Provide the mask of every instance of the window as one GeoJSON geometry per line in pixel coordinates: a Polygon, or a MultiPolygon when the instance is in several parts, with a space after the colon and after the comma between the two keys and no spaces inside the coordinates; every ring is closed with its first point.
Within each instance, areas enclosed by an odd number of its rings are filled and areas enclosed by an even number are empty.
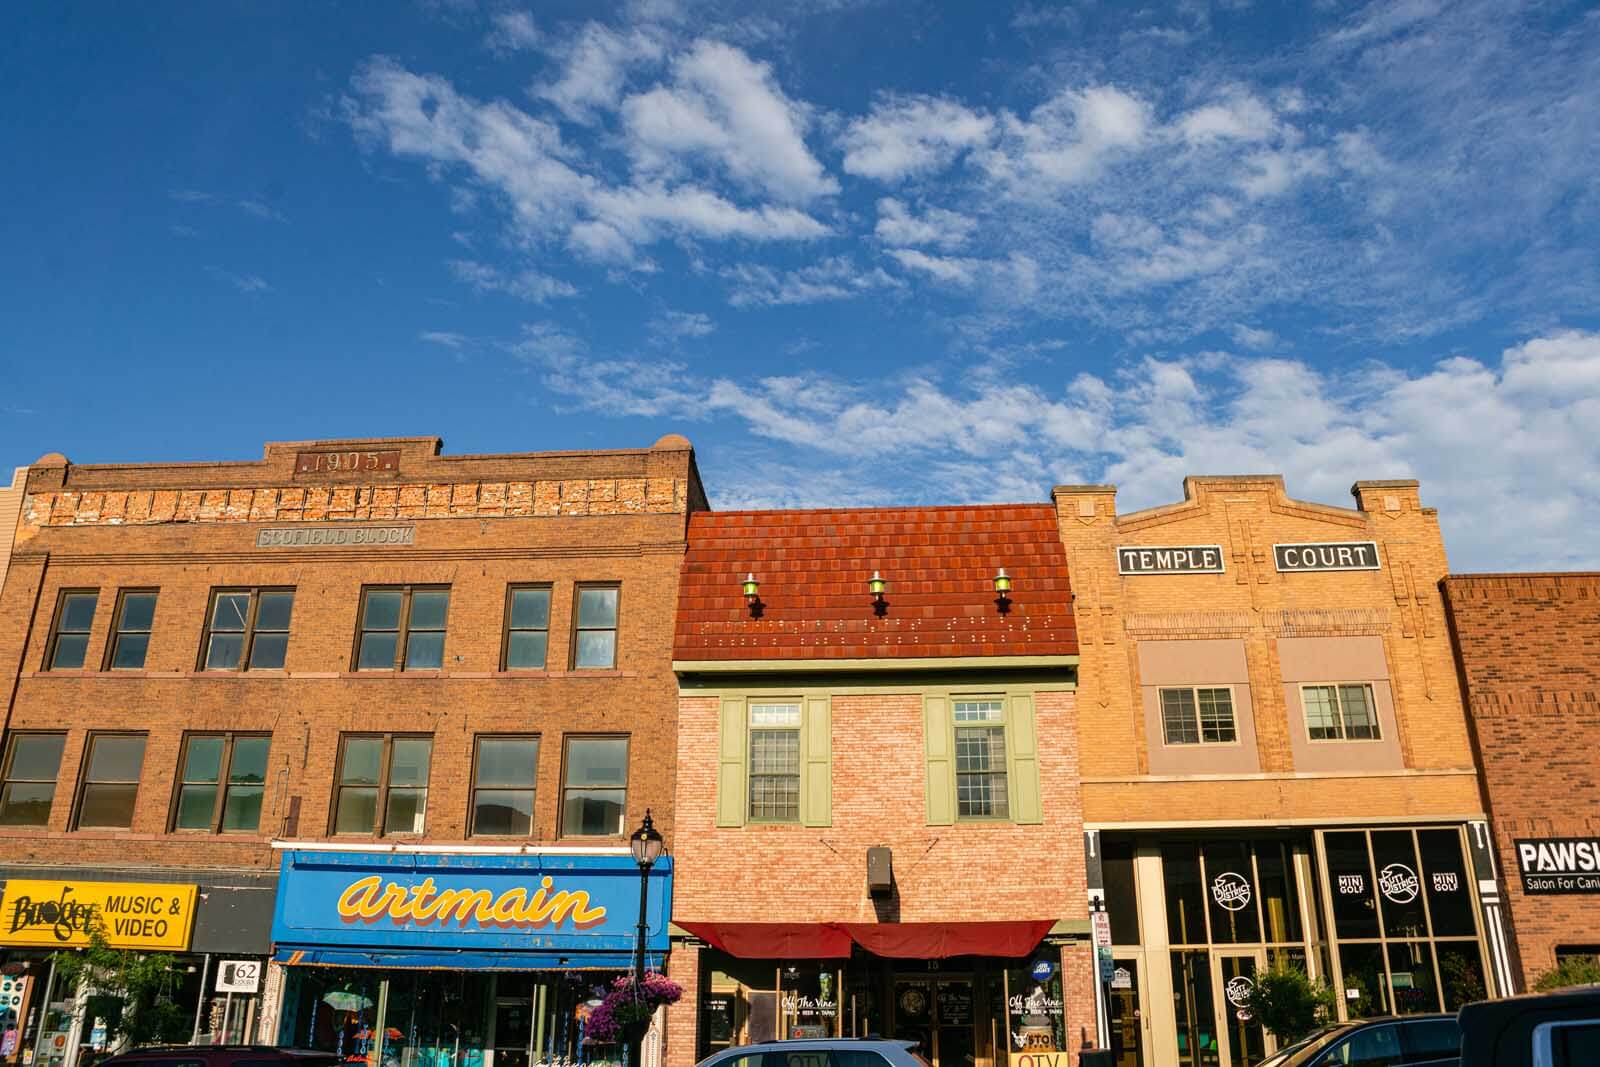
{"type": "Polygon", "coordinates": [[[255,589],[214,590],[203,642],[202,669],[233,671],[243,669],[283,669],[294,597],[294,589],[255,589]]]}
{"type": "Polygon", "coordinates": [[[0,787],[0,826],[25,826],[42,827],[47,825],[65,741],[65,733],[13,733],[7,748],[0,787]]]}
{"type": "Polygon", "coordinates": [[[551,589],[547,586],[512,586],[508,593],[505,643],[502,654],[502,670],[542,670],[546,667],[551,589]]]}
{"type": "Polygon", "coordinates": [[[157,595],[156,591],[125,591],[120,594],[114,629],[107,652],[106,665],[108,669],[140,670],[144,667],[150,638],[157,595]]]}
{"type": "Polygon", "coordinates": [[[1004,718],[1004,702],[999,699],[956,699],[954,703],[957,817],[980,818],[1006,818],[1009,814],[1004,718]],[[1002,725],[964,725],[970,723],[998,723],[1002,725]]]}
{"type": "Polygon", "coordinates": [[[356,665],[358,670],[434,670],[442,668],[449,599],[449,587],[407,587],[369,588],[364,591],[356,665]]]}
{"type": "Polygon", "coordinates": [[[1237,735],[1230,689],[1222,688],[1162,688],[1159,693],[1165,743],[1169,745],[1231,743],[1237,741],[1237,735]]]}
{"type": "Polygon", "coordinates": [[[178,791],[173,820],[174,830],[195,830],[216,833],[253,833],[258,832],[265,786],[270,738],[266,736],[218,734],[187,736],[181,760],[178,791]]]}
{"type": "Polygon", "coordinates": [[[798,702],[751,704],[749,711],[749,816],[752,820],[778,822],[798,822],[800,817],[800,741],[801,707],[798,702]]]}
{"type": "Polygon", "coordinates": [[[131,826],[146,740],[143,734],[96,734],[89,737],[75,824],[75,828],[127,828],[131,826]]]}
{"type": "Polygon", "coordinates": [[[1398,1026],[1392,1024],[1360,1029],[1332,1049],[1319,1063],[1337,1064],[1341,1067],[1394,1067],[1402,1062],[1398,1026]]]}
{"type": "Polygon", "coordinates": [[[577,607],[575,618],[573,665],[579,669],[610,669],[615,667],[619,590],[616,586],[579,586],[577,592],[577,607]]]}
{"type": "Polygon", "coordinates": [[[69,670],[83,668],[98,595],[96,591],[68,591],[61,594],[45,659],[47,670],[69,670]]]}
{"type": "Polygon", "coordinates": [[[1403,1023],[1401,1036],[1406,1048],[1406,1062],[1414,1064],[1434,1064],[1457,1066],[1461,1050],[1461,1025],[1454,1019],[1430,1019],[1403,1023]]]}
{"type": "Polygon", "coordinates": [[[480,735],[477,741],[474,766],[470,835],[532,836],[536,789],[539,741],[537,736],[500,736],[480,735]]]}
{"type": "Polygon", "coordinates": [[[565,773],[562,803],[561,830],[562,836],[610,836],[622,834],[625,814],[628,744],[627,737],[569,737],[566,741],[565,773]]]}
{"type": "Polygon", "coordinates": [[[337,834],[422,834],[424,827],[432,740],[431,736],[386,735],[345,735],[341,740],[333,832],[337,834]]]}
{"type": "Polygon", "coordinates": [[[1379,740],[1379,729],[1371,685],[1365,684],[1341,684],[1337,685],[1311,685],[1302,687],[1303,703],[1310,740],[1379,740]]]}

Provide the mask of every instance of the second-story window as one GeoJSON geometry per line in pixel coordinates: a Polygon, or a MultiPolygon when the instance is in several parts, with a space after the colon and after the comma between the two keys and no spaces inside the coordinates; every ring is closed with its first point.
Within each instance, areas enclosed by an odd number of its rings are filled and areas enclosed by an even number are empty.
{"type": "Polygon", "coordinates": [[[223,671],[282,669],[284,665],[295,590],[251,588],[214,591],[203,642],[202,669],[223,671]]]}
{"type": "Polygon", "coordinates": [[[61,594],[45,659],[47,670],[69,670],[83,668],[98,597],[96,591],[67,591],[61,594]]]}
{"type": "Polygon", "coordinates": [[[334,810],[334,834],[422,834],[425,821],[432,739],[428,736],[382,734],[342,736],[334,810]]]}
{"type": "Polygon", "coordinates": [[[156,590],[143,591],[123,591],[119,597],[114,628],[107,653],[107,668],[112,669],[140,670],[145,666],[157,596],[156,590]]]}
{"type": "Polygon", "coordinates": [[[74,828],[104,828],[127,829],[132,823],[146,741],[145,734],[93,734],[88,738],[74,828]]]}
{"type": "Polygon", "coordinates": [[[539,740],[537,736],[506,736],[480,735],[477,741],[474,763],[470,835],[530,836],[532,832],[536,791],[539,740]]]}
{"type": "Polygon", "coordinates": [[[798,822],[800,814],[800,777],[801,765],[800,742],[801,706],[798,702],[750,704],[749,712],[749,819],[753,821],[798,822]]]}
{"type": "Polygon", "coordinates": [[[1364,684],[1310,685],[1302,687],[1303,701],[1309,738],[1313,740],[1379,740],[1380,734],[1372,686],[1364,684]]]}
{"type": "Polygon", "coordinates": [[[512,586],[508,593],[505,643],[502,660],[502,670],[542,670],[546,667],[551,589],[547,586],[512,586]]]}
{"type": "Polygon", "coordinates": [[[578,586],[574,618],[573,667],[580,669],[610,669],[616,666],[619,588],[615,586],[578,586]]]}
{"type": "Polygon", "coordinates": [[[628,739],[624,737],[570,737],[566,739],[565,776],[562,801],[561,832],[563,836],[612,836],[622,834],[626,805],[628,739]]]}
{"type": "Polygon", "coordinates": [[[1169,745],[1234,743],[1238,738],[1230,689],[1224,687],[1160,688],[1159,695],[1165,743],[1169,745]]]}
{"type": "Polygon", "coordinates": [[[4,757],[3,773],[0,777],[0,825],[42,827],[47,825],[54,796],[66,735],[62,733],[12,733],[4,757]]]}
{"type": "Polygon", "coordinates": [[[366,588],[363,596],[356,664],[357,670],[425,670],[442,668],[450,590],[444,586],[366,588]]]}
{"type": "Polygon", "coordinates": [[[175,830],[195,830],[216,833],[254,833],[258,831],[264,795],[270,741],[270,737],[232,734],[196,735],[186,737],[180,768],[179,790],[173,820],[175,830]]]}
{"type": "Polygon", "coordinates": [[[965,818],[1006,818],[1009,814],[1009,800],[1005,734],[1004,700],[998,699],[969,699],[956,699],[952,705],[955,747],[957,816],[965,818]]]}

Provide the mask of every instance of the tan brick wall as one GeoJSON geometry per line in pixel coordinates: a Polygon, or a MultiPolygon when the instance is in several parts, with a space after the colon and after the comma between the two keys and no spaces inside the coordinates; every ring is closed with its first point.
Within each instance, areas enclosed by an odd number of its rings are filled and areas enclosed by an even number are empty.
{"type": "Polygon", "coordinates": [[[1093,824],[1292,819],[1348,821],[1384,817],[1460,816],[1481,811],[1473,783],[1473,760],[1438,584],[1448,567],[1434,509],[1422,507],[1415,483],[1360,483],[1356,510],[1292,500],[1277,476],[1186,478],[1184,502],[1118,516],[1113,486],[1080,486],[1057,489],[1058,518],[1071,569],[1080,642],[1079,714],[1086,822],[1093,824]],[[1138,641],[1223,638],[1244,642],[1261,770],[1257,774],[1171,782],[1151,778],[1139,686],[1138,641]],[[1354,773],[1308,778],[1294,766],[1288,731],[1300,728],[1300,715],[1287,709],[1276,650],[1282,637],[1381,636],[1394,694],[1403,767],[1370,777],[1354,773]],[[1383,568],[1374,572],[1277,573],[1271,550],[1276,542],[1377,541],[1383,568]],[[1117,572],[1117,546],[1222,545],[1224,574],[1122,576],[1117,572]]]}
{"type": "Polygon", "coordinates": [[[1452,575],[1443,584],[1460,655],[1496,847],[1523,978],[1528,982],[1554,965],[1556,946],[1600,944],[1600,895],[1523,895],[1513,843],[1516,838],[1600,836],[1600,780],[1593,755],[1600,746],[1600,574],[1452,575]]]}
{"type": "Polygon", "coordinates": [[[0,590],[4,587],[12,546],[20,519],[28,467],[17,467],[14,472],[12,483],[9,487],[0,486],[0,590]]]}
{"type": "MultiPolygon", "coordinates": [[[[326,837],[340,732],[413,731],[434,734],[425,842],[461,841],[465,834],[475,733],[535,732],[541,736],[534,841],[556,838],[563,737],[576,733],[630,733],[627,829],[650,807],[663,831],[672,834],[676,685],[669,661],[687,501],[702,499],[690,451],[440,458],[407,442],[399,479],[452,464],[535,486],[561,483],[545,474],[584,474],[592,492],[587,512],[517,516],[477,511],[451,518],[417,518],[414,545],[256,549],[256,534],[268,521],[251,521],[237,483],[263,477],[259,463],[95,468],[34,467],[34,475],[77,499],[72,522],[35,526],[13,553],[11,578],[0,597],[0,686],[15,693],[7,728],[68,732],[49,829],[0,831],[0,848],[9,863],[95,863],[270,867],[278,861],[268,842],[283,831],[305,838],[326,837]],[[271,731],[273,743],[261,834],[235,837],[167,833],[179,752],[185,731],[271,731]],[[451,587],[444,671],[396,675],[351,672],[357,616],[363,584],[444,583],[451,587]],[[197,672],[203,622],[213,587],[287,584],[297,589],[285,670],[281,672],[197,672]],[[100,590],[86,666],[99,668],[112,623],[118,588],[160,589],[145,670],[48,672],[40,668],[61,589],[100,590]],[[68,832],[86,736],[94,730],[135,730],[149,733],[133,826],[129,832],[68,832]],[[553,586],[548,672],[508,675],[498,671],[507,588],[509,582],[548,582],[553,586]],[[567,671],[575,582],[621,582],[618,666],[614,671],[567,671]],[[197,500],[197,517],[225,497],[231,517],[127,524],[106,522],[106,502],[149,482],[195,488],[149,490],[197,500]],[[640,483],[649,496],[647,471],[676,487],[655,506],[598,513],[592,486],[640,483]],[[101,520],[82,519],[98,493],[101,520]],[[605,480],[608,465],[631,477],[605,480]],[[285,825],[295,799],[299,819],[285,825]]],[[[268,474],[282,475],[298,446],[269,446],[268,474]]],[[[299,488],[243,489],[286,497],[299,488]]],[[[473,482],[472,497],[484,507],[483,483],[473,482]]]]}

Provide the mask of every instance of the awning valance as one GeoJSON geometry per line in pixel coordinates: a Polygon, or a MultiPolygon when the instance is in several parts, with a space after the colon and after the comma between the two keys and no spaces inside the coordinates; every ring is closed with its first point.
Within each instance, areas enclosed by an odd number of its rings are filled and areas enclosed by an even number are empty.
{"type": "MultiPolygon", "coordinates": [[[[551,951],[441,951],[409,950],[389,951],[319,946],[301,947],[279,945],[274,956],[275,961],[286,966],[325,966],[394,969],[529,971],[556,970],[592,970],[625,971],[632,967],[632,958],[629,953],[563,953],[551,951]]],[[[662,964],[661,954],[650,952],[646,965],[657,970],[662,964]]]]}
{"type": "Polygon", "coordinates": [[[746,958],[787,959],[841,958],[850,955],[852,943],[876,955],[892,958],[939,959],[965,955],[1023,957],[1032,952],[1054,925],[1054,919],[1009,921],[882,923],[734,923],[677,921],[678,926],[728,954],[746,958]]]}

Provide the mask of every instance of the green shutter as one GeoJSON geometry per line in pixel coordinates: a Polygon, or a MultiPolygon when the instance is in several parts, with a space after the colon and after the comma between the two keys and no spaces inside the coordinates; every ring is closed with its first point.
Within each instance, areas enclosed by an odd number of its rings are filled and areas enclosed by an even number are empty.
{"type": "Polygon", "coordinates": [[[1012,821],[1019,824],[1038,824],[1042,822],[1037,738],[1032,697],[1015,695],[1008,698],[1007,749],[1009,795],[1012,821]]]}
{"type": "Polygon", "coordinates": [[[927,819],[929,825],[947,825],[954,823],[955,807],[955,778],[952,763],[952,733],[949,697],[928,695],[925,699],[925,736],[927,819]]]}
{"type": "Polygon", "coordinates": [[[746,772],[748,747],[746,706],[744,699],[724,699],[721,703],[719,731],[719,765],[716,825],[721,826],[740,826],[744,824],[747,807],[746,772]]]}
{"type": "Polygon", "coordinates": [[[801,740],[802,777],[800,787],[800,818],[803,826],[831,826],[831,717],[829,697],[807,697],[802,701],[801,740]]]}

